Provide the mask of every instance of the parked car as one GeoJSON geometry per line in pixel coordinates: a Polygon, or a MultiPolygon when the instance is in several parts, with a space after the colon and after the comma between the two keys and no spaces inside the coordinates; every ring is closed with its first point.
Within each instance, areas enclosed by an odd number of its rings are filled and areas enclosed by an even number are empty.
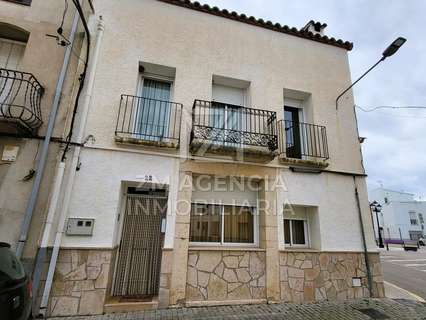
{"type": "Polygon", "coordinates": [[[421,236],[418,240],[418,241],[421,246],[425,246],[425,239],[422,237],[421,236]]]}
{"type": "Polygon", "coordinates": [[[0,318],[3,320],[13,320],[17,319],[22,320],[30,319],[32,299],[32,285],[31,281],[25,272],[23,265],[13,252],[10,249],[10,245],[0,241],[0,318]]]}

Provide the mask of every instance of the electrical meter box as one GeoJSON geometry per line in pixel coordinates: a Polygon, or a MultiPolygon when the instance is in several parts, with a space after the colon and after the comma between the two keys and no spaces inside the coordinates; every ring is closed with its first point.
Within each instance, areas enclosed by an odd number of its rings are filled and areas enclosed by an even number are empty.
{"type": "Polygon", "coordinates": [[[3,149],[2,157],[1,159],[2,161],[13,162],[16,160],[18,154],[19,148],[19,146],[5,145],[3,149]]]}
{"type": "Polygon", "coordinates": [[[86,236],[92,236],[95,219],[89,218],[69,218],[67,222],[66,233],[67,235],[86,236]]]}

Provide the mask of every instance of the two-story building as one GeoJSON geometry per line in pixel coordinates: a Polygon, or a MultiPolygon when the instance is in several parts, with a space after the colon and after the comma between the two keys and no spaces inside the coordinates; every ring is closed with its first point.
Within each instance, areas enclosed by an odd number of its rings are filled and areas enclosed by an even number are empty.
{"type": "Polygon", "coordinates": [[[95,23],[90,24],[92,48],[85,94],[76,124],[76,140],[85,142],[69,148],[66,159],[57,166],[66,166],[65,180],[51,191],[50,203],[59,202],[52,209],[54,221],[48,244],[59,250],[59,255],[48,262],[47,281],[53,285],[46,293],[49,298],[48,313],[52,315],[90,314],[182,305],[190,306],[288,301],[297,302],[384,296],[379,258],[374,241],[352,95],[347,93],[336,108],[334,99],[351,83],[348,59],[353,44],[324,35],[326,24],[310,21],[300,29],[184,0],[93,1],[96,16],[102,16],[102,29],[95,23]]]}
{"type": "Polygon", "coordinates": [[[371,212],[374,216],[373,221],[376,238],[378,238],[380,229],[382,237],[389,242],[401,242],[405,240],[417,240],[425,235],[425,227],[426,205],[426,201],[419,201],[414,199],[414,194],[392,190],[381,187],[370,191],[370,202],[377,201],[381,206],[380,212],[371,212]]]}

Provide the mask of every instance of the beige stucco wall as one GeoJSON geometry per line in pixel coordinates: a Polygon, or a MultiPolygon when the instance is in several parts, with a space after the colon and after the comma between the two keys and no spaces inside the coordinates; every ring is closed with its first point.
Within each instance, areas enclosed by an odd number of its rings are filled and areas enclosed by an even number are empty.
{"type": "MultiPolygon", "coordinates": [[[[64,57],[65,47],[57,45],[56,40],[45,35],[48,34],[56,35],[56,31],[59,26],[64,6],[64,2],[53,0],[33,0],[30,7],[0,0],[0,24],[9,24],[29,32],[29,38],[19,67],[19,71],[32,73],[45,89],[41,102],[41,110],[43,123],[38,131],[38,135],[45,136],[50,110],[54,95],[57,81],[64,57]]],[[[30,169],[35,169],[42,144],[42,140],[1,137],[0,142],[0,151],[6,145],[16,145],[20,147],[16,162],[0,165],[0,241],[10,242],[14,248],[18,239],[21,224],[34,178],[28,181],[23,181],[22,178],[27,175],[30,169]]],[[[24,253],[25,257],[34,257],[46,209],[49,191],[56,163],[56,159],[59,149],[59,144],[51,142],[45,173],[43,177],[37,204],[32,221],[28,240],[24,253]]],[[[77,72],[78,56],[83,38],[81,26],[77,36],[67,75],[62,92],[60,108],[58,112],[53,137],[62,137],[65,130],[64,123],[68,115],[70,104],[72,100],[74,83],[76,79],[77,72]]],[[[64,35],[68,37],[75,8],[70,4],[64,24],[64,35]]]]}
{"type": "MultiPolygon", "coordinates": [[[[337,113],[334,105],[336,97],[342,89],[350,83],[349,67],[346,50],[195,11],[151,0],[139,1],[128,0],[120,3],[113,1],[95,1],[97,13],[103,16],[106,26],[95,86],[93,107],[88,120],[88,131],[97,137],[97,144],[103,146],[114,146],[114,133],[120,98],[120,94],[135,94],[138,81],[138,62],[148,62],[176,68],[172,101],[183,103],[188,121],[194,99],[211,99],[212,75],[218,75],[248,81],[251,105],[255,107],[277,111],[279,120],[282,116],[284,88],[310,93],[312,109],[310,122],[327,126],[330,157],[330,169],[362,172],[351,94],[341,101],[341,106],[337,113]]],[[[185,152],[187,148],[188,135],[182,134],[181,149],[185,152]]],[[[187,124],[183,126],[183,131],[190,129],[187,124]]]]}

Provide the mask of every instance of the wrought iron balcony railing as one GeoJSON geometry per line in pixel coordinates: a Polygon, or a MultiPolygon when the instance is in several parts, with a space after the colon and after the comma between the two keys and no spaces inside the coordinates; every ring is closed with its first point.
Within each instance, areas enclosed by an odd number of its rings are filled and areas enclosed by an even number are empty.
{"type": "Polygon", "coordinates": [[[211,146],[238,147],[243,148],[247,146],[260,147],[272,152],[278,148],[278,144],[276,130],[276,112],[250,108],[221,103],[199,100],[194,100],[192,118],[193,122],[191,136],[191,144],[198,143],[205,143],[213,145],[211,146]]]}
{"type": "Polygon", "coordinates": [[[121,95],[120,104],[115,133],[117,142],[128,142],[177,148],[179,146],[182,114],[182,104],[166,101],[129,95],[121,95]]]}
{"type": "Polygon", "coordinates": [[[279,137],[279,151],[281,155],[285,155],[285,157],[290,158],[302,159],[304,157],[310,157],[324,159],[329,159],[326,130],[326,127],[312,124],[283,120],[278,121],[279,137]]]}
{"type": "Polygon", "coordinates": [[[40,106],[42,96],[44,92],[44,89],[35,77],[29,73],[19,71],[0,68],[0,121],[7,124],[6,132],[11,133],[20,133],[24,132],[32,134],[42,125],[42,118],[40,106]]]}

